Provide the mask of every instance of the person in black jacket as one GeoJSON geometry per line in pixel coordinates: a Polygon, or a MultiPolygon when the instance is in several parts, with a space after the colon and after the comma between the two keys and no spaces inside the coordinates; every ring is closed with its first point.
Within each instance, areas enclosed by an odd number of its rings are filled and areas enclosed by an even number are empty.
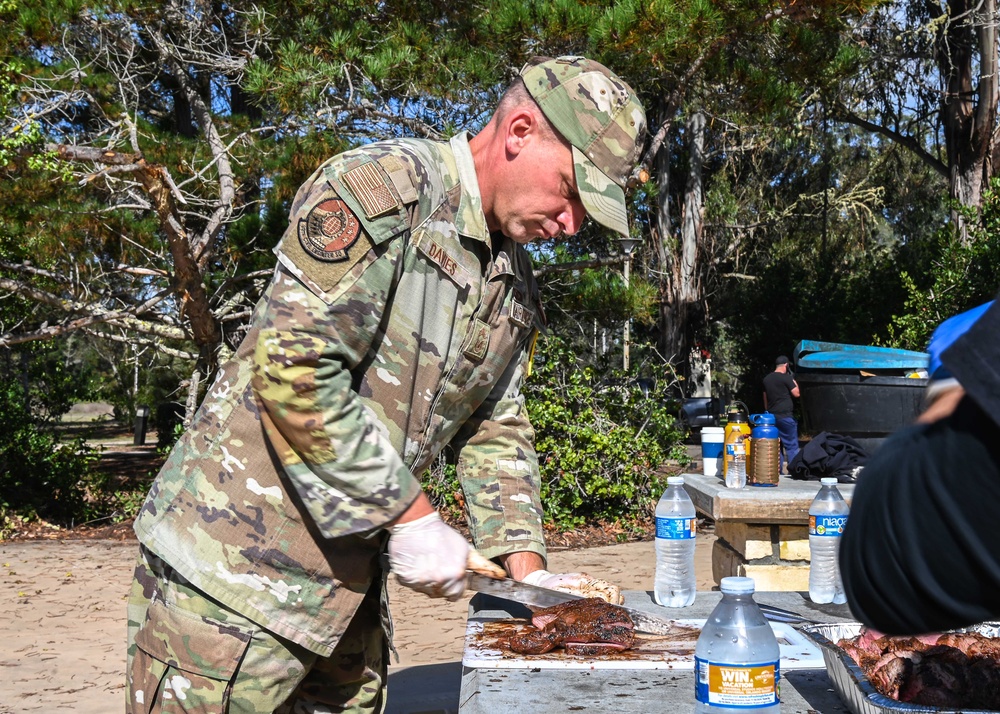
{"type": "Polygon", "coordinates": [[[1000,300],[996,302],[943,352],[940,359],[959,383],[930,405],[915,424],[892,435],[868,461],[856,487],[840,550],[840,567],[850,609],[862,623],[888,634],[924,634],[1000,618],[1000,539],[996,531],[1000,513],[1000,300]]]}

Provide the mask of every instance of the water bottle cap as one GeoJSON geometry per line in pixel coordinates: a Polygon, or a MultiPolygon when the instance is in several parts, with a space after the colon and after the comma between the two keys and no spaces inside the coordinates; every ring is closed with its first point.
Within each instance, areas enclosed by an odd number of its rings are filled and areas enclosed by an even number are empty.
{"type": "Polygon", "coordinates": [[[684,485],[685,481],[683,476],[671,476],[667,478],[667,484],[671,486],[676,485],[684,485]]]}
{"type": "Polygon", "coordinates": [[[824,485],[837,485],[839,480],[835,477],[824,477],[820,479],[820,483],[824,485]]]}
{"type": "Polygon", "coordinates": [[[723,593],[730,594],[752,594],[755,590],[755,581],[749,577],[741,577],[732,576],[722,578],[720,582],[720,589],[723,593]]]}

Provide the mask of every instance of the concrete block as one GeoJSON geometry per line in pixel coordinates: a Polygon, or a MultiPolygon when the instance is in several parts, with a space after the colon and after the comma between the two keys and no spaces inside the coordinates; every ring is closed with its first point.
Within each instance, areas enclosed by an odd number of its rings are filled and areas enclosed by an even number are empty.
{"type": "Polygon", "coordinates": [[[779,526],[779,558],[784,561],[810,561],[809,540],[808,526],[779,526]]]}
{"type": "Polygon", "coordinates": [[[713,544],[712,559],[713,579],[717,585],[723,577],[736,576],[746,576],[755,578],[756,589],[762,591],[800,591],[808,589],[809,561],[787,562],[776,562],[772,559],[749,561],[726,542],[720,539],[713,544]]]}
{"type": "Polygon", "coordinates": [[[808,585],[809,569],[808,564],[754,564],[750,563],[743,566],[745,576],[755,579],[755,589],[759,591],[808,591],[808,585]]]}
{"type": "MultiPolygon", "coordinates": [[[[685,487],[699,512],[706,515],[716,522],[730,521],[766,524],[808,525],[808,509],[820,486],[818,482],[810,480],[796,480],[789,477],[781,477],[778,488],[754,488],[734,489],[726,488],[721,478],[692,472],[683,474],[685,479],[685,487]]],[[[838,489],[849,504],[853,496],[854,484],[839,484],[838,489]]]]}

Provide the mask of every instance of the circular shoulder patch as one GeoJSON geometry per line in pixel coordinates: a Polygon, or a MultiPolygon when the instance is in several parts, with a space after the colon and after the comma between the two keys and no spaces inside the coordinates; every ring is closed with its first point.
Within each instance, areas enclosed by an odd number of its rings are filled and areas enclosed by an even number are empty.
{"type": "Polygon", "coordinates": [[[334,197],[325,199],[312,207],[307,216],[299,220],[298,229],[298,238],[306,253],[321,261],[336,262],[347,260],[348,256],[347,250],[356,242],[360,231],[359,222],[348,207],[341,199],[334,197]]]}

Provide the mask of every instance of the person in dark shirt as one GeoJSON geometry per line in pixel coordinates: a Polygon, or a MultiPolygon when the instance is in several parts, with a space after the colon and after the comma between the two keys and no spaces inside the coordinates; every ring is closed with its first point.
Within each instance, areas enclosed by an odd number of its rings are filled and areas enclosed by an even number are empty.
{"type": "Polygon", "coordinates": [[[789,464],[799,451],[797,423],[793,415],[793,397],[799,397],[800,393],[797,383],[788,370],[789,360],[788,356],[779,356],[776,360],[775,369],[764,378],[763,383],[764,392],[763,396],[765,409],[774,415],[781,445],[779,459],[779,472],[788,473],[785,464],[789,464]]]}
{"type": "Polygon", "coordinates": [[[839,553],[843,582],[851,611],[864,624],[888,634],[923,634],[1000,619],[1000,540],[996,533],[1000,484],[1000,304],[996,302],[942,353],[941,359],[958,384],[928,407],[915,424],[891,435],[869,460],[857,483],[839,553]]]}

